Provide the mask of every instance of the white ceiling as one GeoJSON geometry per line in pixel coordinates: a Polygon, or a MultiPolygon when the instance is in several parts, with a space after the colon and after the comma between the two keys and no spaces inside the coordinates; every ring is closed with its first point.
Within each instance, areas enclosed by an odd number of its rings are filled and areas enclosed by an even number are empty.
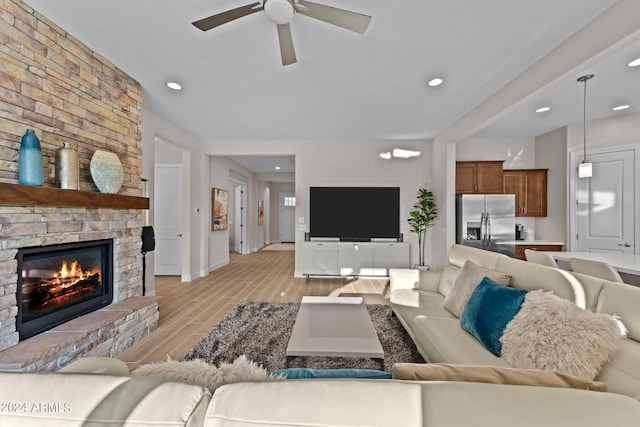
{"type": "Polygon", "coordinates": [[[256,173],[295,173],[295,156],[231,156],[230,159],[243,166],[249,170],[256,173]]]}
{"type": "MultiPolygon", "coordinates": [[[[281,65],[276,28],[262,13],[256,13],[203,33],[189,23],[219,12],[248,4],[252,0],[109,0],[25,0],[30,5],[142,83],[144,107],[204,141],[293,141],[414,139],[433,138],[617,1],[613,0],[409,0],[401,2],[374,0],[316,0],[317,2],[367,14],[374,18],[364,36],[297,14],[290,23],[298,62],[285,67],[281,65]],[[428,88],[425,81],[435,76],[442,76],[446,82],[438,88],[428,88]],[[181,92],[170,91],[164,84],[171,79],[185,86],[181,92]]],[[[483,135],[533,136],[582,119],[582,88],[573,77],[540,99],[522,108],[485,129],[483,135]],[[538,105],[548,104],[554,109],[543,116],[530,113],[538,105]]],[[[613,114],[611,105],[625,101],[633,105],[626,113],[640,111],[639,68],[631,69],[624,62],[640,56],[639,42],[594,68],[597,77],[589,83],[589,119],[613,114]]]]}

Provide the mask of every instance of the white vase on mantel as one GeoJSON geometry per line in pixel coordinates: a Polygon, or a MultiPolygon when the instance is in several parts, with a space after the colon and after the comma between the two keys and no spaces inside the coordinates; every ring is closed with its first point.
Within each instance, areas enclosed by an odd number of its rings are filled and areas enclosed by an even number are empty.
{"type": "Polygon", "coordinates": [[[103,193],[117,194],[120,189],[124,179],[124,172],[123,167],[117,155],[114,153],[102,150],[96,150],[90,162],[90,172],[93,180],[97,188],[103,193]]]}

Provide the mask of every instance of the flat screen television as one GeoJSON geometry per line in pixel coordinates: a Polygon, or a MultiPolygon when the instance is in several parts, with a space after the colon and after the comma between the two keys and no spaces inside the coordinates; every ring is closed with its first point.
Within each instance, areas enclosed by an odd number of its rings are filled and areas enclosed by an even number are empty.
{"type": "Polygon", "coordinates": [[[309,236],[313,238],[339,238],[344,241],[367,241],[374,238],[391,238],[398,239],[400,235],[399,201],[400,193],[399,187],[310,187],[310,227],[309,236]]]}

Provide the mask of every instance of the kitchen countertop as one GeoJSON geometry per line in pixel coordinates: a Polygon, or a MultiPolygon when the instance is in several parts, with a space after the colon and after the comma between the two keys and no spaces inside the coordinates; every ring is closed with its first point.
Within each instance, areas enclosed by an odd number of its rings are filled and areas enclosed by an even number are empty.
{"type": "Polygon", "coordinates": [[[563,246],[564,242],[557,241],[539,240],[517,240],[513,242],[517,245],[559,245],[563,246]]]}

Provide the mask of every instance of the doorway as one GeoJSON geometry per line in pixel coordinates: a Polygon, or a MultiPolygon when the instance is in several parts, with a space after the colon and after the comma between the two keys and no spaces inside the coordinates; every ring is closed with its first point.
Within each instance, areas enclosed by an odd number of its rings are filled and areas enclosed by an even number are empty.
{"type": "Polygon", "coordinates": [[[154,199],[154,227],[156,242],[154,275],[181,275],[183,254],[182,241],[183,234],[182,225],[183,176],[183,166],[179,164],[156,164],[154,171],[155,192],[154,199]]]}
{"type": "Polygon", "coordinates": [[[279,198],[279,242],[286,243],[295,242],[295,220],[296,198],[295,193],[280,193],[279,198]]]}
{"type": "Polygon", "coordinates": [[[635,253],[636,241],[636,221],[637,201],[635,196],[637,185],[635,174],[637,149],[623,149],[619,150],[593,153],[587,157],[593,166],[593,176],[589,178],[577,178],[577,164],[583,160],[582,154],[573,156],[572,170],[575,171],[575,233],[573,233],[573,251],[588,252],[604,252],[635,253]]]}
{"type": "Polygon", "coordinates": [[[248,253],[246,244],[247,240],[246,231],[246,209],[247,187],[244,185],[237,185],[234,191],[235,195],[234,224],[234,243],[233,247],[235,252],[242,254],[248,253]]]}

